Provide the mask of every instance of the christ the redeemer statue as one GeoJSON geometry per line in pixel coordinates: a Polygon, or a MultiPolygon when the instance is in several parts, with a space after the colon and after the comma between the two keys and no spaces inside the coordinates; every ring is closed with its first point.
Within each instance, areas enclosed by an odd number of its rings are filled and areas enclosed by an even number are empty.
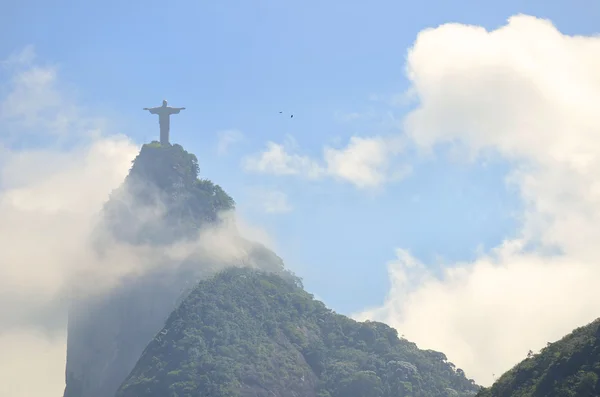
{"type": "Polygon", "coordinates": [[[185,110],[185,107],[180,108],[176,108],[167,106],[167,101],[163,99],[162,106],[158,107],[150,108],[145,108],[142,110],[148,110],[152,114],[159,114],[160,136],[160,141],[161,145],[169,145],[170,114],[178,114],[181,110],[185,110]]]}

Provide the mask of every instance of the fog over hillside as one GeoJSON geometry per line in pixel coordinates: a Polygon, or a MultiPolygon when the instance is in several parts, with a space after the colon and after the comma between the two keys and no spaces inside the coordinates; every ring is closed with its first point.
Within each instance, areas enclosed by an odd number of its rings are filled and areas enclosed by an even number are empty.
{"type": "MultiPolygon", "coordinates": [[[[296,5],[240,5],[236,12],[206,5],[172,6],[157,30],[155,4],[139,8],[127,3],[111,16],[94,4],[68,10],[32,2],[32,23],[25,23],[24,5],[10,5],[0,50],[0,352],[0,395],[53,397],[64,393],[68,308],[109,295],[131,280],[173,270],[192,257],[212,262],[213,270],[237,265],[254,266],[246,240],[256,241],[280,257],[326,305],[345,307],[353,319],[385,322],[418,348],[436,350],[484,387],[528,356],[600,316],[598,225],[600,214],[600,117],[600,40],[594,32],[599,11],[591,6],[586,12],[555,5],[498,4],[498,10],[463,4],[452,9],[431,3],[423,10],[384,2],[378,5],[320,5],[319,14],[310,15],[296,5]],[[217,211],[219,220],[186,241],[132,243],[103,232],[103,207],[125,180],[143,144],[159,139],[157,120],[141,108],[158,105],[163,98],[188,108],[172,124],[176,142],[198,157],[201,175],[231,193],[243,211],[217,211]]],[[[162,198],[137,215],[159,226],[166,207],[162,198]]],[[[125,207],[136,205],[125,190],[120,199],[125,207]]],[[[168,307],[152,326],[159,330],[168,307]]]]}

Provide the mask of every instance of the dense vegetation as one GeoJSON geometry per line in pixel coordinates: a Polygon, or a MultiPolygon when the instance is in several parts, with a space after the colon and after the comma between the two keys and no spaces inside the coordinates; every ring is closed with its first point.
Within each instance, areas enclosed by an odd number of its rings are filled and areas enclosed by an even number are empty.
{"type": "MultiPolygon", "coordinates": [[[[113,397],[117,389],[135,365],[144,349],[161,328],[172,311],[199,279],[208,276],[226,264],[218,263],[199,248],[188,257],[181,259],[163,258],[168,262],[139,274],[123,278],[120,284],[104,295],[75,300],[69,310],[68,341],[65,397],[113,397]]],[[[162,145],[154,142],[143,146],[123,184],[114,192],[104,207],[103,220],[98,226],[94,246],[100,256],[114,247],[113,243],[161,245],[188,239],[197,239],[199,230],[220,224],[219,213],[233,209],[235,203],[220,187],[205,179],[198,179],[199,168],[197,158],[178,145],[162,145]]],[[[236,244],[247,254],[244,264],[276,272],[289,278],[293,276],[284,270],[282,259],[262,245],[234,236],[231,243],[236,244]]],[[[211,250],[211,246],[203,247],[204,250],[211,250]]],[[[116,261],[112,266],[122,265],[116,261]]]]}
{"type": "MultiPolygon", "coordinates": [[[[460,396],[475,395],[479,388],[450,363],[442,353],[420,350],[414,344],[399,338],[395,330],[383,324],[373,322],[359,323],[331,311],[303,290],[300,279],[285,269],[281,258],[265,247],[236,235],[230,240],[248,256],[238,263],[217,263],[200,248],[186,259],[126,279],[107,295],[77,302],[70,308],[68,344],[66,397],[125,397],[193,397],[206,396],[347,397],[460,396]]],[[[178,145],[162,145],[154,142],[143,146],[122,186],[113,193],[105,206],[97,247],[108,247],[106,237],[123,243],[159,246],[183,240],[203,238],[198,232],[220,224],[222,212],[234,209],[235,203],[219,186],[199,177],[198,159],[178,145]]]]}
{"type": "Polygon", "coordinates": [[[537,354],[532,353],[523,361],[502,376],[489,388],[481,391],[477,396],[484,397],[577,397],[600,396],[600,319],[582,327],[578,328],[557,342],[548,345],[537,354]]]}
{"type": "Polygon", "coordinates": [[[196,156],[185,151],[179,144],[164,146],[157,142],[143,145],[140,152],[133,162],[132,168],[123,185],[112,194],[104,209],[104,218],[113,236],[122,242],[161,244],[167,244],[183,238],[192,238],[203,225],[216,223],[220,212],[234,209],[236,203],[221,187],[206,179],[198,179],[199,167],[196,156]]]}
{"type": "Polygon", "coordinates": [[[145,350],[133,371],[117,393],[117,397],[177,397],[290,396],[347,397],[458,396],[475,395],[479,388],[439,352],[419,350],[416,345],[397,336],[397,331],[382,323],[372,322],[359,323],[333,312],[302,289],[299,283],[275,275],[245,268],[232,268],[201,282],[171,315],[163,328],[145,350]]]}

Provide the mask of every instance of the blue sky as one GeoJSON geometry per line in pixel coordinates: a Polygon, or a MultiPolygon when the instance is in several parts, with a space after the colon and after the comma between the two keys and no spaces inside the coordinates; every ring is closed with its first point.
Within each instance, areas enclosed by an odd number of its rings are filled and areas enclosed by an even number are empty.
{"type": "Polygon", "coordinates": [[[390,113],[399,120],[407,109],[377,101],[372,97],[389,98],[403,92],[408,86],[404,74],[405,55],[420,30],[447,22],[477,24],[491,29],[503,24],[509,16],[521,12],[549,18],[565,33],[589,34],[596,28],[600,4],[582,0],[580,9],[566,2],[510,1],[501,3],[429,1],[411,3],[392,1],[227,1],[211,2],[105,1],[99,2],[23,0],[5,5],[0,21],[0,53],[8,54],[33,43],[39,58],[59,65],[61,77],[77,91],[78,100],[96,114],[108,115],[114,131],[125,133],[141,144],[157,137],[157,121],[140,108],[157,105],[166,97],[171,105],[188,107],[172,121],[172,140],[198,155],[202,174],[222,185],[237,200],[244,215],[267,230],[277,241],[279,254],[304,277],[307,288],[337,310],[347,314],[382,302],[389,287],[385,264],[393,254],[393,247],[402,246],[425,262],[471,260],[479,247],[490,248],[515,231],[519,199],[503,185],[507,167],[501,161],[485,166],[448,161],[445,156],[427,160],[408,153],[404,160],[414,168],[410,176],[373,195],[344,182],[306,181],[289,177],[250,175],[240,169],[241,156],[261,149],[267,141],[282,142],[287,134],[293,136],[303,154],[318,156],[324,144],[347,141],[348,137],[390,132],[394,127],[385,123],[390,113]],[[279,214],[264,214],[250,203],[249,192],[254,188],[283,190],[294,210],[279,214]],[[230,129],[240,130],[246,138],[225,156],[216,155],[217,132],[230,129]],[[371,113],[368,120],[344,121],[335,115],[371,113]]]}
{"type": "MultiPolygon", "coordinates": [[[[10,308],[20,309],[10,321],[52,313],[49,302],[69,284],[82,259],[71,255],[84,245],[86,217],[106,199],[106,192],[121,181],[137,148],[114,137],[124,133],[138,145],[158,138],[158,120],[141,108],[160,105],[162,99],[188,109],[172,118],[171,140],[199,156],[201,176],[217,182],[235,198],[242,218],[267,231],[287,265],[304,278],[306,287],[338,312],[387,322],[421,347],[439,350],[483,385],[534,351],[599,316],[600,248],[600,180],[600,38],[597,34],[600,3],[593,1],[427,1],[410,3],[394,1],[153,1],[104,2],[22,0],[3,5],[0,21],[0,60],[33,47],[37,56],[32,70],[0,69],[0,240],[12,249],[0,251],[0,292],[12,291],[10,308]],[[101,117],[106,140],[97,139],[79,152],[71,151],[75,142],[86,141],[90,117],[101,117]],[[224,152],[217,150],[226,135],[241,137],[224,152]],[[72,132],[55,135],[66,120],[72,132]],[[392,177],[407,168],[411,171],[398,180],[392,177]],[[54,111],[56,117],[37,117],[54,111]]],[[[0,368],[17,387],[37,373],[39,391],[9,392],[16,397],[50,393],[63,387],[65,341],[38,336],[34,331],[51,316],[43,315],[25,331],[0,333],[0,368]]]]}

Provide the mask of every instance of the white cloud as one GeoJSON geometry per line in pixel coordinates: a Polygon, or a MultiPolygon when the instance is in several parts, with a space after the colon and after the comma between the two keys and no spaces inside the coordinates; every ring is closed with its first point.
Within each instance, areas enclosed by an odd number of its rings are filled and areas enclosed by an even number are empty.
{"type": "Polygon", "coordinates": [[[270,213],[274,214],[291,212],[293,208],[289,201],[288,197],[286,193],[275,189],[263,188],[253,188],[250,193],[251,198],[250,201],[257,207],[266,213],[270,213]]]}
{"type": "Polygon", "coordinates": [[[218,137],[217,150],[217,154],[222,156],[227,154],[231,146],[240,142],[244,139],[244,135],[238,130],[232,129],[230,130],[226,130],[218,132],[217,137],[218,137]]]}
{"type": "Polygon", "coordinates": [[[245,171],[278,175],[301,175],[311,179],[319,178],[324,172],[323,168],[315,161],[306,156],[288,153],[284,145],[272,142],[268,142],[267,147],[264,151],[257,155],[249,156],[243,159],[243,167],[245,171]]]}
{"type": "Polygon", "coordinates": [[[395,168],[391,158],[402,150],[402,140],[395,137],[374,137],[364,138],[355,136],[350,138],[347,146],[339,149],[327,147],[323,148],[323,160],[316,160],[309,157],[293,153],[293,149],[284,144],[279,144],[272,142],[267,142],[267,148],[262,152],[248,157],[243,160],[244,171],[277,175],[294,175],[310,179],[320,179],[328,177],[353,184],[358,188],[370,188],[382,186],[385,182],[405,176],[409,169],[405,166],[395,168]]]}
{"type": "Polygon", "coordinates": [[[67,88],[66,84],[62,83],[61,87],[57,86],[59,68],[55,65],[44,65],[35,63],[35,53],[32,46],[28,46],[22,52],[14,54],[1,64],[11,75],[6,85],[7,93],[0,104],[0,117],[3,127],[2,138],[5,143],[10,143],[18,139],[27,138],[41,134],[62,141],[75,138],[88,139],[97,135],[102,126],[101,120],[84,115],[84,110],[75,103],[75,90],[67,88]]]}
{"type": "Polygon", "coordinates": [[[417,264],[411,269],[406,268],[407,255],[389,265],[392,288],[384,306],[359,315],[387,321],[421,346],[440,350],[481,384],[490,384],[493,373],[500,374],[525,357],[529,349],[536,350],[600,315],[600,291],[595,280],[600,279],[600,181],[600,119],[597,112],[600,99],[600,37],[564,36],[548,21],[521,15],[509,19],[508,24],[490,33],[481,27],[449,24],[421,32],[408,54],[407,72],[420,105],[405,118],[405,132],[424,153],[440,143],[452,143],[471,159],[495,153],[512,162],[513,170],[507,182],[517,187],[526,206],[519,238],[507,241],[493,252],[470,263],[459,263],[447,269],[441,278],[434,277],[417,264]]]}
{"type": "Polygon", "coordinates": [[[133,247],[108,241],[102,257],[91,247],[91,236],[98,224],[101,207],[115,188],[121,184],[140,148],[125,137],[100,130],[90,134],[89,125],[103,126],[102,120],[84,117],[79,104],[63,91],[64,83],[59,80],[56,69],[35,64],[32,49],[26,49],[24,54],[14,54],[7,63],[10,74],[6,95],[0,98],[0,132],[12,127],[19,132],[19,139],[28,138],[13,146],[13,136],[0,135],[0,240],[3,248],[0,252],[0,317],[2,321],[0,336],[0,395],[19,397],[61,395],[64,387],[66,310],[69,297],[105,291],[116,283],[123,275],[137,273],[163,262],[160,258],[182,258],[193,252],[200,254],[218,254],[215,260],[233,261],[246,255],[244,244],[239,244],[237,231],[272,246],[268,236],[262,231],[235,218],[237,229],[229,221],[221,228],[210,229],[201,234],[200,244],[181,244],[162,249],[147,247],[133,247]],[[210,252],[202,242],[222,249],[210,252]],[[57,134],[57,118],[60,114],[61,132],[57,134]],[[61,109],[75,110],[60,113],[61,109]]]}
{"type": "MultiPolygon", "coordinates": [[[[490,383],[492,373],[500,374],[524,357],[529,349],[535,350],[600,315],[599,263],[600,211],[600,121],[596,107],[600,100],[600,38],[562,36],[549,22],[519,15],[502,28],[489,32],[479,27],[451,24],[421,32],[408,57],[407,72],[420,106],[405,119],[405,132],[423,152],[443,142],[455,142],[471,159],[494,151],[513,162],[514,168],[508,182],[517,186],[526,205],[520,237],[469,263],[454,264],[438,278],[404,251],[398,250],[398,259],[389,264],[392,287],[384,306],[360,315],[387,321],[423,347],[439,349],[480,383],[490,383]],[[539,244],[534,252],[523,249],[531,242],[539,244]]],[[[70,259],[79,257],[84,228],[112,187],[117,185],[127,170],[128,162],[138,148],[123,137],[90,137],[86,144],[69,152],[43,151],[23,153],[4,148],[0,161],[0,216],[0,239],[8,249],[0,251],[0,290],[16,292],[24,318],[3,307],[2,315],[22,325],[32,321],[28,317],[45,310],[44,302],[52,301],[68,278],[70,259]]],[[[270,142],[262,154],[245,159],[244,166],[249,171],[318,179],[327,177],[344,180],[361,187],[377,186],[389,180],[393,157],[403,145],[390,145],[387,138],[353,138],[344,149],[325,148],[321,161],[297,154],[289,145],[270,142]]],[[[29,65],[15,74],[11,92],[1,104],[2,127],[42,132],[54,137],[60,132],[87,134],[90,124],[57,86],[56,69],[29,65]],[[67,109],[59,118],[55,109],[67,109]]],[[[26,334],[4,333],[0,339],[0,351],[7,351],[20,340],[22,353],[37,346],[49,353],[45,359],[31,353],[37,365],[23,373],[0,370],[11,377],[0,381],[1,387],[11,390],[33,378],[42,379],[48,368],[64,374],[64,339],[39,339],[30,328],[26,334]]],[[[61,386],[37,382],[14,396],[59,395],[61,386]]],[[[16,368],[9,354],[0,356],[0,369],[16,368]]],[[[22,54],[12,57],[22,64],[31,63],[32,55],[22,54]]]]}
{"type": "Polygon", "coordinates": [[[0,99],[0,128],[11,133],[0,136],[0,218],[0,238],[4,247],[0,252],[0,301],[8,303],[0,306],[3,328],[0,332],[0,349],[6,353],[0,356],[0,371],[4,376],[0,382],[0,395],[11,395],[16,397],[61,395],[64,386],[65,344],[65,293],[76,274],[75,264],[82,258],[89,256],[85,239],[88,235],[96,214],[112,189],[122,181],[138,148],[124,137],[114,136],[91,138],[87,128],[93,122],[82,117],[77,108],[60,89],[56,69],[34,64],[35,55],[31,46],[20,53],[14,54],[3,64],[11,74],[6,95],[0,99]],[[67,151],[54,148],[23,150],[12,149],[11,144],[17,132],[19,137],[27,136],[36,141],[66,133],[76,137],[88,137],[67,151]]]}
{"type": "Polygon", "coordinates": [[[3,349],[3,353],[0,359],[0,395],[24,397],[26,396],[55,397],[62,395],[65,375],[64,364],[66,347],[65,336],[61,335],[51,339],[40,333],[27,331],[0,335],[0,345],[3,349]]]}
{"type": "Polygon", "coordinates": [[[352,137],[346,147],[341,149],[324,148],[324,157],[328,174],[338,179],[347,181],[355,185],[360,188],[377,187],[382,185],[389,180],[399,175],[397,174],[390,174],[390,158],[399,152],[401,147],[398,141],[386,139],[380,137],[366,138],[352,137]]]}

